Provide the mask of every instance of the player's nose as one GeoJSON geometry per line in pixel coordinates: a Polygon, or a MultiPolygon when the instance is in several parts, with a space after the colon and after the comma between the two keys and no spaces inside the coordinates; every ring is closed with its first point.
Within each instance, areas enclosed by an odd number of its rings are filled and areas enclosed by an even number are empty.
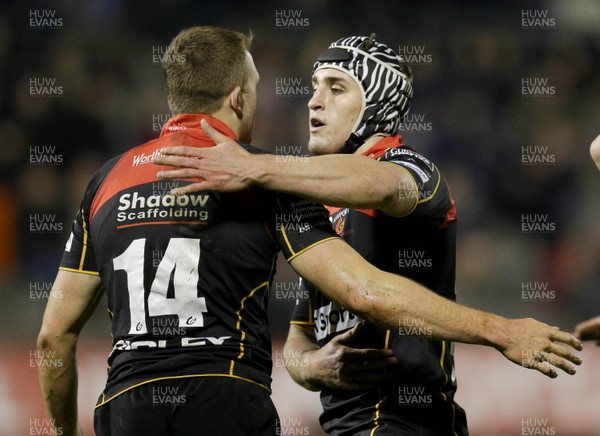
{"type": "Polygon", "coordinates": [[[311,110],[323,109],[324,105],[324,101],[322,97],[322,93],[318,88],[313,91],[313,94],[310,99],[308,103],[308,108],[311,110]]]}

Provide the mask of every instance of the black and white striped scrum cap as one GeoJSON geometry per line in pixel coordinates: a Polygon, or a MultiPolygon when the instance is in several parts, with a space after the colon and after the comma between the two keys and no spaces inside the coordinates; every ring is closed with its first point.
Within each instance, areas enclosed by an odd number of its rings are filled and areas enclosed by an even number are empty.
{"type": "Polygon", "coordinates": [[[362,36],[353,36],[340,39],[332,43],[318,58],[313,67],[313,74],[321,68],[333,68],[346,73],[355,80],[362,92],[362,111],[345,147],[347,152],[353,152],[367,139],[376,133],[392,135],[397,133],[403,120],[409,109],[409,104],[413,94],[411,79],[401,70],[407,71],[404,59],[387,46],[374,40],[375,34],[370,37],[362,36]]]}

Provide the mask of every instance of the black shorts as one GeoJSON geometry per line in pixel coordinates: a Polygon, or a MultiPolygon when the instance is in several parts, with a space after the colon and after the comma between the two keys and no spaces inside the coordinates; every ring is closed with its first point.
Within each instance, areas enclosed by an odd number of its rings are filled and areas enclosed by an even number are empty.
{"type": "Polygon", "coordinates": [[[141,436],[202,435],[271,436],[280,434],[278,416],[269,394],[264,388],[249,382],[229,377],[208,376],[161,380],[141,385],[122,394],[95,410],[94,423],[96,434],[100,436],[141,436]]]}

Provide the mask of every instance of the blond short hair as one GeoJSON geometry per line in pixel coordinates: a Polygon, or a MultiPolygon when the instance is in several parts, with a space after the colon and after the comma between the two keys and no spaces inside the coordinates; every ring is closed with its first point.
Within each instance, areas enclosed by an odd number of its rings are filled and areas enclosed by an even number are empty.
{"type": "Polygon", "coordinates": [[[243,90],[250,74],[246,54],[251,45],[253,36],[219,27],[199,26],[183,30],[172,40],[165,54],[162,66],[165,73],[169,107],[174,115],[185,113],[215,113],[221,106],[224,99],[237,85],[243,90]]]}

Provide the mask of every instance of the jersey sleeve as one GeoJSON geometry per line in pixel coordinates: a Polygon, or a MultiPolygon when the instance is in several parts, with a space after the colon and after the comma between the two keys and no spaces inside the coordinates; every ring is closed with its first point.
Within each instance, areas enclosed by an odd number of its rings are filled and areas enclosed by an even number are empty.
{"type": "Polygon", "coordinates": [[[312,309],[313,305],[312,301],[310,297],[310,293],[305,280],[300,279],[301,281],[301,298],[297,299],[292,315],[291,319],[290,324],[303,325],[314,325],[313,311],[312,309]]]}
{"type": "Polygon", "coordinates": [[[79,209],[72,224],[71,233],[65,247],[59,268],[61,270],[76,272],[93,275],[99,275],[99,269],[96,260],[93,243],[90,237],[90,212],[92,203],[95,195],[100,185],[105,178],[106,170],[106,165],[96,173],[88,185],[79,209]]]}
{"type": "Polygon", "coordinates": [[[288,263],[300,254],[321,243],[328,240],[338,238],[330,223],[327,210],[321,205],[296,197],[283,194],[279,194],[276,199],[277,209],[275,216],[275,228],[276,240],[288,263]]]}
{"type": "Polygon", "coordinates": [[[440,227],[455,219],[454,203],[446,183],[438,169],[432,162],[409,146],[389,148],[378,160],[382,162],[389,162],[400,166],[409,172],[416,183],[418,188],[418,196],[416,205],[408,215],[430,223],[436,227],[440,227]]]}
{"type": "Polygon", "coordinates": [[[92,242],[89,235],[89,210],[83,202],[81,207],[73,221],[71,233],[65,246],[65,250],[58,269],[62,270],[76,272],[94,275],[100,275],[97,266],[92,242]]]}

